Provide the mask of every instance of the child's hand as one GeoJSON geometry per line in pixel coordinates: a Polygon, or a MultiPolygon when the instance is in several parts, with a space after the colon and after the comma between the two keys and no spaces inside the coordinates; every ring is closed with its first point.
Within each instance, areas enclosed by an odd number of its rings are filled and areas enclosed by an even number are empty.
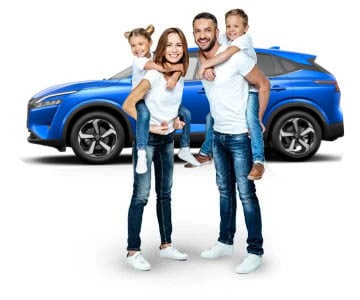
{"type": "Polygon", "coordinates": [[[204,65],[201,65],[198,71],[197,75],[197,79],[200,80],[203,78],[205,70],[207,70],[202,66],[204,65]]]}
{"type": "Polygon", "coordinates": [[[175,87],[177,83],[177,81],[172,77],[168,77],[166,81],[167,81],[167,86],[166,84],[167,89],[171,89],[175,88],[175,87]]]}
{"type": "Polygon", "coordinates": [[[214,68],[207,68],[204,73],[204,78],[209,81],[213,81],[214,80],[216,76],[214,68]]]}
{"type": "Polygon", "coordinates": [[[184,122],[179,119],[179,117],[175,118],[173,121],[173,125],[174,129],[181,129],[185,126],[185,122],[184,122]]]}
{"type": "Polygon", "coordinates": [[[148,130],[152,133],[160,135],[165,135],[167,133],[168,127],[168,123],[164,121],[164,122],[161,123],[161,125],[150,125],[150,130],[148,130]]]}
{"type": "Polygon", "coordinates": [[[266,129],[266,128],[262,122],[263,121],[260,121],[260,125],[262,129],[262,133],[264,133],[266,129]]]}

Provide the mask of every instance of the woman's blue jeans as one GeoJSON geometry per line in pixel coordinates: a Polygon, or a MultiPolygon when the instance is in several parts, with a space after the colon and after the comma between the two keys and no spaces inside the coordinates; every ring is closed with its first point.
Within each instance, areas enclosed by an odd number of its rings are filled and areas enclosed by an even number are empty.
{"type": "Polygon", "coordinates": [[[216,171],[216,180],[220,194],[220,231],[218,241],[227,244],[232,245],[234,236],[236,229],[236,211],[237,207],[236,194],[236,185],[238,190],[240,199],[242,203],[243,211],[245,218],[245,222],[248,234],[247,241],[248,246],[247,249],[248,253],[259,255],[263,255],[263,247],[262,228],[260,208],[257,196],[254,182],[247,179],[248,174],[252,167],[252,157],[250,140],[247,133],[234,135],[230,134],[223,134],[214,131],[214,136],[213,155],[216,171]]]}
{"type": "Polygon", "coordinates": [[[157,198],[156,209],[161,240],[161,244],[171,243],[172,226],[171,215],[171,191],[173,180],[174,150],[173,137],[173,133],[166,135],[158,135],[149,133],[148,144],[146,148],[147,162],[147,172],[144,174],[139,174],[134,170],[137,163],[137,148],[135,143],[133,147],[133,172],[134,176],[133,193],[128,213],[128,251],[140,251],[140,247],[141,241],[140,236],[142,221],[143,211],[148,201],[151,185],[151,164],[154,163],[155,187],[157,198]]]}

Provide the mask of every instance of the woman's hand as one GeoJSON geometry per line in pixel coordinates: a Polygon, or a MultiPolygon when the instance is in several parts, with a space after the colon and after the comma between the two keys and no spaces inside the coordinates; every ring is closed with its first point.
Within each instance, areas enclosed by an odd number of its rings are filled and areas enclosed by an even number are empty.
{"type": "Polygon", "coordinates": [[[164,121],[164,122],[161,123],[161,125],[150,125],[150,127],[149,131],[152,133],[160,135],[165,135],[167,133],[168,129],[168,123],[164,121]]]}
{"type": "Polygon", "coordinates": [[[174,129],[183,129],[184,125],[185,127],[185,122],[182,121],[178,118],[180,117],[178,117],[174,119],[173,124],[174,129]]]}

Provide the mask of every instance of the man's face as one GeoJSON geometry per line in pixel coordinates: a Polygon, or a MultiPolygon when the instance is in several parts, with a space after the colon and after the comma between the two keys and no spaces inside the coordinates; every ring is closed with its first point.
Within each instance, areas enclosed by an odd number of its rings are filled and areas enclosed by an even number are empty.
{"type": "Polygon", "coordinates": [[[218,30],[210,19],[196,19],[193,25],[193,30],[194,40],[195,42],[202,51],[208,51],[212,49],[216,42],[218,34],[218,30]]]}

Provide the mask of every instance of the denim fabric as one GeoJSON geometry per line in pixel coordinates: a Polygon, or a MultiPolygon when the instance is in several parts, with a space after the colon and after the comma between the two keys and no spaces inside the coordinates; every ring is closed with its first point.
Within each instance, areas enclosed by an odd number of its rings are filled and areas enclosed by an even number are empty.
{"type": "Polygon", "coordinates": [[[179,116],[181,120],[185,122],[185,126],[183,127],[182,132],[180,138],[180,146],[181,148],[190,146],[190,138],[191,118],[191,114],[189,110],[185,107],[181,105],[180,104],[179,112],[179,116]]]}
{"type": "Polygon", "coordinates": [[[208,156],[212,156],[213,154],[212,155],[213,149],[212,151],[213,143],[213,132],[214,120],[209,112],[206,118],[205,137],[205,138],[204,142],[203,142],[199,152],[201,155],[208,156]]]}
{"type": "Polygon", "coordinates": [[[265,159],[264,152],[264,146],[262,130],[260,124],[259,118],[258,114],[259,110],[258,92],[250,92],[247,104],[246,117],[251,140],[252,153],[253,157],[253,162],[259,162],[264,163],[265,159]]]}
{"type": "Polygon", "coordinates": [[[136,127],[136,139],[137,149],[146,149],[146,147],[148,143],[149,130],[150,122],[150,113],[144,101],[145,100],[141,100],[136,103],[137,116],[136,127]]]}
{"type": "Polygon", "coordinates": [[[172,226],[171,215],[171,193],[173,173],[174,155],[173,133],[166,135],[158,135],[150,133],[146,149],[147,157],[147,167],[148,171],[144,174],[139,174],[135,172],[135,167],[137,163],[137,148],[135,143],[133,147],[133,169],[134,176],[133,193],[128,213],[128,245],[127,250],[140,251],[140,246],[141,242],[140,235],[143,212],[144,208],[148,201],[151,185],[151,164],[154,163],[155,183],[155,188],[157,199],[156,208],[160,234],[161,244],[171,243],[172,226]]]}
{"type": "Polygon", "coordinates": [[[227,244],[233,244],[233,240],[236,229],[236,210],[237,206],[236,195],[236,184],[238,189],[240,200],[241,200],[248,234],[247,243],[248,244],[247,251],[254,254],[259,255],[263,255],[263,247],[262,228],[260,208],[257,196],[254,182],[247,179],[247,176],[252,166],[252,157],[250,140],[247,134],[222,134],[214,131],[213,150],[213,154],[216,171],[216,180],[220,194],[220,231],[218,241],[227,244]]]}

